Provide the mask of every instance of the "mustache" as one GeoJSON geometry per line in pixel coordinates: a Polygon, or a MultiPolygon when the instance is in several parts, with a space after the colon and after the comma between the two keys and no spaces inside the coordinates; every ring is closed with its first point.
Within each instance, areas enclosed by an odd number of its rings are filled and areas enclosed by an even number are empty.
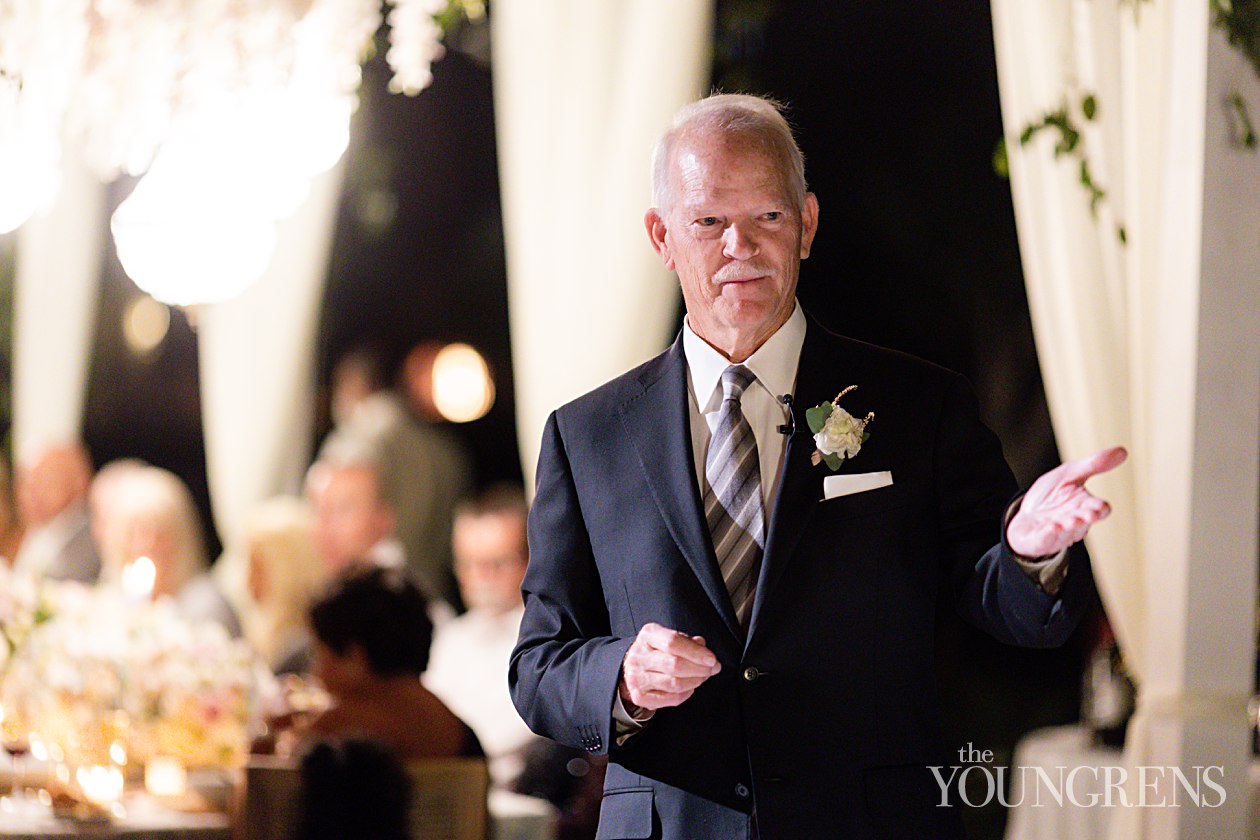
{"type": "Polygon", "coordinates": [[[713,280],[718,283],[746,280],[775,274],[775,267],[756,261],[731,263],[718,270],[713,276],[713,280]]]}

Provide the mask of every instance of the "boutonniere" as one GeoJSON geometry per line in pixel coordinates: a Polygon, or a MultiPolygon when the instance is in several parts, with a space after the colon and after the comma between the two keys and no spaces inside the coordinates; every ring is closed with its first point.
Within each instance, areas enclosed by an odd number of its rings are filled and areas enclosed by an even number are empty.
{"type": "Polygon", "coordinates": [[[846,388],[832,401],[826,402],[807,410],[806,419],[818,449],[811,455],[811,461],[815,466],[824,462],[833,471],[839,470],[845,460],[855,457],[859,452],[862,445],[871,435],[865,428],[874,420],[874,412],[868,413],[865,418],[859,420],[838,405],[840,399],[858,387],[854,385],[846,388]]]}

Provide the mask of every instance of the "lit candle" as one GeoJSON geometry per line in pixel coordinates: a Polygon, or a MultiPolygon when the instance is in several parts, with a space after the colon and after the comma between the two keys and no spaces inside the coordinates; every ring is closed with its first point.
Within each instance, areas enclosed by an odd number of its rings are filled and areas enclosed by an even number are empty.
{"type": "Polygon", "coordinates": [[[124,594],[130,599],[137,602],[149,600],[155,584],[156,576],[156,568],[152,560],[145,556],[141,556],[125,566],[122,572],[121,584],[124,594]]]}
{"type": "Polygon", "coordinates": [[[176,797],[181,796],[185,793],[187,784],[185,767],[177,760],[169,757],[158,756],[149,760],[145,768],[145,786],[147,791],[154,796],[163,796],[176,797]]]}
{"type": "Polygon", "coordinates": [[[123,774],[119,768],[99,766],[79,767],[75,773],[78,785],[85,798],[90,802],[103,807],[108,807],[120,798],[124,784],[123,774]]]}

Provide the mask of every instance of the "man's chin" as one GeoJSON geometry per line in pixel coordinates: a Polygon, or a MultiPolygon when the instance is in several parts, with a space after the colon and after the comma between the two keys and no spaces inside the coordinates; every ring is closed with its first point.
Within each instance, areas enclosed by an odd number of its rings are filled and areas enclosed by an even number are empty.
{"type": "Polygon", "coordinates": [[[731,327],[741,330],[756,330],[763,327],[769,322],[775,319],[776,314],[784,308],[778,298],[764,293],[750,292],[743,294],[724,295],[720,303],[724,316],[723,320],[731,327]]]}

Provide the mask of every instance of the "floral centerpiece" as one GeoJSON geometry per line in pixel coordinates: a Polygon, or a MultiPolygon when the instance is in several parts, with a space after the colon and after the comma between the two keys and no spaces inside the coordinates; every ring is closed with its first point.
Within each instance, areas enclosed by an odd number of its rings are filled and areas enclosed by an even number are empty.
{"type": "Polygon", "coordinates": [[[174,758],[185,766],[234,767],[243,763],[247,749],[247,729],[254,713],[258,685],[254,657],[245,642],[233,639],[216,623],[193,624],[181,619],[171,601],[134,600],[113,587],[86,588],[73,583],[31,583],[9,574],[0,579],[0,592],[18,594],[0,600],[0,630],[6,649],[0,671],[0,702],[10,708],[24,708],[30,730],[54,755],[63,754],[68,764],[142,763],[157,755],[174,758]]]}

